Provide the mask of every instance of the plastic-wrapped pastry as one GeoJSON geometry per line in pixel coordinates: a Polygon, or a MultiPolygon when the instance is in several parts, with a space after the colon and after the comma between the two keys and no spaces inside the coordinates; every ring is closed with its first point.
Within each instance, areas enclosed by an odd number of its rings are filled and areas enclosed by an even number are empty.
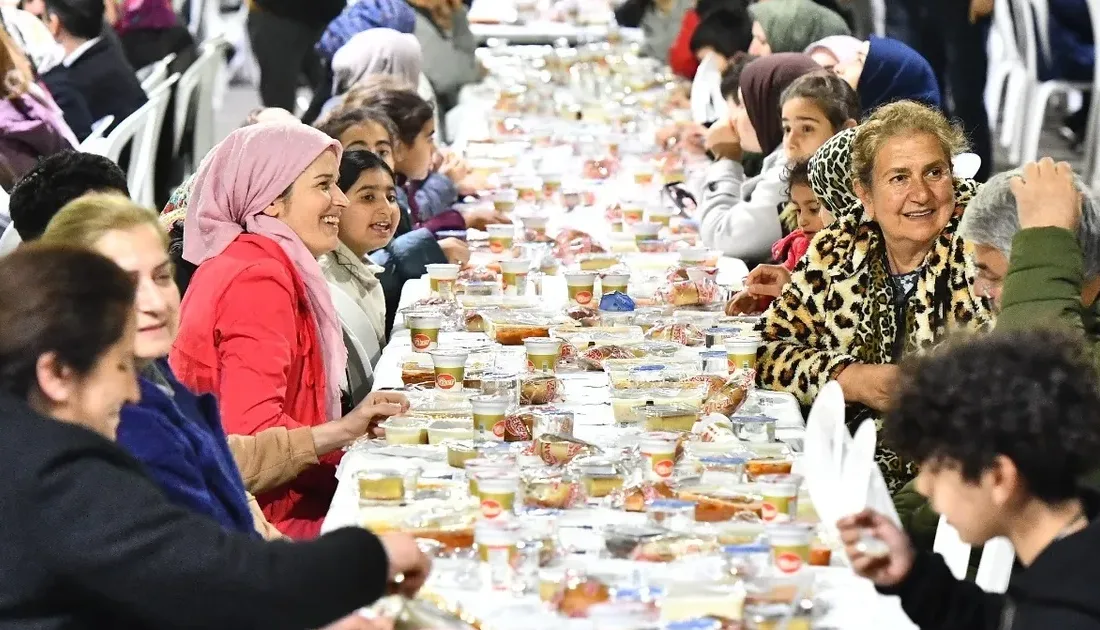
{"type": "Polygon", "coordinates": [[[544,405],[549,403],[562,401],[561,394],[563,387],[560,380],[550,375],[526,375],[521,378],[520,385],[520,405],[544,405]]]}
{"type": "Polygon", "coordinates": [[[518,411],[507,416],[505,420],[505,425],[504,442],[522,442],[532,440],[535,418],[535,414],[530,411],[518,411]]]}
{"type": "Polygon", "coordinates": [[[590,607],[610,601],[611,593],[608,585],[592,577],[584,577],[576,579],[569,580],[562,591],[556,598],[556,605],[559,613],[569,618],[582,618],[587,616],[590,607]]]}
{"type": "Polygon", "coordinates": [[[586,306],[574,306],[567,310],[567,315],[572,319],[578,322],[585,327],[592,327],[600,325],[600,314],[598,310],[594,308],[586,306]]]}
{"type": "Polygon", "coordinates": [[[708,389],[704,398],[708,398],[713,394],[717,392],[725,385],[727,378],[713,374],[704,374],[691,377],[687,380],[692,383],[705,383],[708,389]]]}
{"type": "Polygon", "coordinates": [[[621,499],[623,510],[630,512],[644,512],[648,502],[658,499],[664,499],[675,498],[676,494],[672,488],[665,482],[645,483],[626,488],[621,491],[621,499]]]}
{"type": "Polygon", "coordinates": [[[498,279],[498,273],[484,266],[472,267],[464,269],[459,273],[458,280],[463,281],[486,282],[494,281],[498,279]]]}
{"type": "Polygon", "coordinates": [[[610,359],[629,359],[636,358],[636,354],[621,346],[610,344],[588,349],[579,355],[577,359],[578,366],[587,371],[599,371],[603,370],[603,361],[610,359]]]}
{"type": "Polygon", "coordinates": [[[485,332],[485,321],[483,316],[479,311],[468,310],[465,314],[465,330],[468,332],[485,332]]]}
{"type": "Polygon", "coordinates": [[[590,455],[598,453],[599,449],[593,445],[577,439],[557,434],[543,434],[534,440],[532,449],[534,453],[540,457],[543,462],[551,466],[557,466],[567,464],[577,457],[583,455],[590,455]]]}
{"type": "Polygon", "coordinates": [[[728,521],[745,512],[760,516],[763,504],[757,496],[745,495],[722,497],[711,496],[682,490],[679,494],[679,499],[696,503],[694,519],[698,522],[717,522],[728,521]]]}
{"type": "Polygon", "coordinates": [[[692,324],[666,324],[653,327],[646,334],[646,338],[652,340],[672,342],[687,346],[699,346],[705,344],[705,333],[692,324]]]}
{"type": "Polygon", "coordinates": [[[703,410],[705,414],[716,413],[728,416],[733,415],[743,403],[747,395],[748,388],[743,380],[735,376],[726,381],[721,388],[708,396],[704,401],[703,410]]]}

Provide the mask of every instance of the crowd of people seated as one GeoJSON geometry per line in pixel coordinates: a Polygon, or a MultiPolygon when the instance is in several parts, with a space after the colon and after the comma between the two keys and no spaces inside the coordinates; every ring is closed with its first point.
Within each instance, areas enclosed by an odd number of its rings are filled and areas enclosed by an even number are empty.
{"type": "MultiPolygon", "coordinates": [[[[487,188],[461,157],[437,143],[439,113],[458,104],[461,89],[484,77],[464,3],[458,0],[369,0],[310,3],[253,0],[247,30],[260,70],[261,107],[172,184],[160,212],[134,203],[124,170],[112,160],[77,150],[96,122],[110,115],[116,125],[148,101],[135,71],[174,52],[184,68],[195,59],[196,43],[167,0],[39,0],[0,11],[0,186],[10,193],[0,261],[0,501],[12,516],[1,521],[0,619],[17,614],[25,627],[176,627],[183,617],[194,627],[372,628],[353,612],[394,588],[414,594],[431,565],[409,536],[350,529],[320,535],[345,447],[409,408],[403,393],[351,391],[348,354],[333,296],[351,298],[372,328],[362,342],[372,365],[390,340],[403,286],[433,263],[469,263],[470,247],[456,233],[511,221],[507,214],[460,204],[487,188]],[[303,80],[315,90],[308,108],[295,99],[303,80]]],[[[1003,605],[960,586],[928,552],[941,513],[974,545],[1004,534],[1024,545],[1015,602],[1033,628],[1098,615],[1076,589],[1050,594],[1051,574],[1089,583],[1095,570],[1063,571],[1075,554],[1095,550],[1100,506],[1092,493],[1100,438],[1096,348],[1100,343],[1100,202],[1068,165],[1047,159],[993,176],[985,113],[976,116],[964,73],[932,56],[925,8],[906,1],[906,24],[887,37],[857,33],[845,6],[810,0],[626,0],[615,15],[646,34],[641,50],[689,78],[707,58],[720,70],[727,112],[707,125],[680,122],[660,131],[660,139],[706,156],[708,164],[686,186],[699,202],[692,215],[703,244],[751,264],[745,287],[724,306],[729,315],[761,315],[757,385],[792,394],[807,407],[829,380],[841,383],[849,427],[871,418],[883,429],[876,460],[900,511],[904,533],[873,513],[856,514],[838,525],[856,571],[902,599],[906,612],[923,626],[986,627],[1003,605]],[[891,546],[888,559],[863,557],[854,544],[870,528],[891,546]],[[983,163],[973,179],[955,176],[956,157],[974,147],[983,163]]],[[[988,27],[989,11],[976,0],[951,32],[988,27]]],[[[938,42],[951,60],[970,44],[938,42]]],[[[1056,59],[1087,60],[1062,47],[1056,59]]]]}

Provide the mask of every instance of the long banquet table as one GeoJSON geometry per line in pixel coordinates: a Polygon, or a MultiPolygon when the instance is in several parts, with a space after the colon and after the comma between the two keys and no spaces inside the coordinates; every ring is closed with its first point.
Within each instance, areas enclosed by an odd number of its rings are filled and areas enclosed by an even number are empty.
{"type": "MultiPolygon", "coordinates": [[[[914,627],[902,612],[897,599],[878,595],[869,582],[856,577],[842,562],[840,553],[834,553],[836,567],[812,567],[818,599],[826,604],[828,611],[822,626],[846,630],[905,630],[914,627]]],[[[425,587],[431,594],[481,621],[484,627],[512,630],[559,628],[597,629],[584,620],[567,620],[542,609],[536,595],[512,596],[484,588],[461,588],[450,574],[454,569],[445,559],[436,565],[440,577],[425,587]]],[[[560,544],[579,553],[566,559],[567,566],[592,567],[634,576],[643,581],[658,577],[657,572],[674,571],[666,566],[617,560],[594,559],[591,552],[603,548],[598,528],[615,523],[636,524],[644,521],[644,515],[626,513],[605,508],[588,508],[575,513],[566,511],[559,525],[560,544]]],[[[435,458],[408,457],[418,453],[382,447],[372,449],[355,449],[347,454],[337,472],[339,484],[321,531],[326,532],[349,526],[361,526],[371,508],[359,508],[355,473],[383,461],[390,467],[419,465],[425,477],[450,475],[446,462],[435,458]]],[[[614,440],[617,436],[607,399],[607,382],[604,373],[560,374],[564,381],[566,403],[558,405],[575,413],[577,437],[600,445],[614,440]]],[[[410,349],[409,333],[399,327],[376,366],[374,389],[401,388],[400,360],[410,349]]],[[[778,418],[780,439],[798,439],[805,425],[798,408],[781,403],[767,411],[778,418]]],[[[428,294],[426,278],[407,282],[401,297],[404,306],[428,294]]],[[[551,278],[543,288],[548,306],[563,304],[565,288],[560,278],[551,278]]],[[[440,333],[443,346],[451,339],[481,335],[477,333],[440,333]]],[[[737,276],[740,261],[724,260],[725,273],[737,276]]]]}

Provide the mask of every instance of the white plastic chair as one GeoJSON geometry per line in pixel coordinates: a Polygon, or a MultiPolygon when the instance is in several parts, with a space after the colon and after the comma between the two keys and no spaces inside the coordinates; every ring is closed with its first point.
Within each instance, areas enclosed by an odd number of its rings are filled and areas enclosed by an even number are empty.
{"type": "MultiPolygon", "coordinates": [[[[993,593],[1004,593],[1008,585],[1015,557],[1014,549],[1006,537],[998,537],[987,542],[984,546],[974,582],[985,591],[993,593]]],[[[933,546],[933,551],[941,555],[954,576],[960,580],[965,579],[971,553],[971,546],[961,540],[956,529],[946,522],[946,517],[941,516],[939,521],[933,546]]]]}
{"type": "MultiPolygon", "coordinates": [[[[1016,125],[1013,130],[1018,134],[1010,150],[1010,161],[1020,164],[1038,159],[1039,140],[1050,97],[1056,94],[1068,94],[1076,91],[1092,89],[1097,80],[1081,82],[1060,80],[1040,81],[1038,77],[1039,63],[1045,49],[1050,49],[1046,31],[1049,21],[1049,8],[1046,0],[1012,0],[1018,40],[1022,45],[1022,57],[1024,61],[1026,94],[1023,106],[1016,117],[1016,125]]],[[[1100,27],[1100,16],[1096,3],[1090,0],[1090,20],[1094,29],[1100,27]]],[[[1095,141],[1090,130],[1086,133],[1086,145],[1090,152],[1095,141]]]]}
{"type": "Polygon", "coordinates": [[[177,85],[173,124],[174,154],[178,154],[181,146],[191,104],[195,102],[196,108],[193,130],[193,159],[197,164],[214,145],[214,114],[213,93],[220,68],[225,64],[223,52],[228,43],[220,37],[204,43],[200,46],[198,59],[182,74],[177,85]]]}
{"type": "MultiPolygon", "coordinates": [[[[985,93],[985,100],[990,127],[993,132],[1001,131],[1012,125],[1000,123],[1002,111],[1007,121],[1016,116],[1020,106],[1021,95],[1018,87],[1014,93],[1008,89],[1011,77],[1023,73],[1025,69],[1018,47],[1010,9],[1009,0],[995,0],[992,24],[989,41],[989,67],[985,93]]],[[[1002,142],[1002,146],[1007,146],[1011,140],[1010,136],[1002,142]]]]}
{"type": "Polygon", "coordinates": [[[716,55],[708,55],[701,62],[691,86],[690,101],[692,116],[695,123],[704,124],[719,119],[727,114],[727,105],[721,94],[721,72],[718,66],[718,61],[716,55]]]}
{"type": "Polygon", "coordinates": [[[172,89],[179,78],[179,72],[163,82],[150,93],[148,102],[121,122],[103,141],[90,148],[89,152],[105,156],[117,163],[124,148],[129,144],[130,148],[127,182],[132,199],[140,205],[152,207],[154,202],[153,179],[157,149],[161,131],[172,89]]]}
{"type": "Polygon", "coordinates": [[[10,197],[7,191],[0,187],[0,216],[6,217],[10,217],[9,205],[10,201],[10,197]]]}
{"type": "Polygon", "coordinates": [[[15,229],[13,224],[9,224],[5,229],[2,235],[0,235],[0,257],[4,256],[13,252],[22,243],[20,235],[15,229]]]}
{"type": "Polygon", "coordinates": [[[176,53],[171,53],[160,60],[144,68],[138,70],[136,74],[141,81],[141,87],[148,95],[156,88],[167,78],[170,64],[176,59],[176,53]]]}
{"type": "Polygon", "coordinates": [[[333,303],[342,325],[345,343],[348,353],[349,381],[348,386],[354,403],[361,402],[371,390],[374,382],[372,365],[380,358],[381,351],[376,340],[376,333],[372,324],[356,301],[335,284],[328,283],[333,303]]]}
{"type": "Polygon", "coordinates": [[[104,134],[114,121],[114,115],[107,115],[92,125],[91,133],[81,142],[78,148],[81,152],[98,153],[93,148],[104,141],[104,134]]]}

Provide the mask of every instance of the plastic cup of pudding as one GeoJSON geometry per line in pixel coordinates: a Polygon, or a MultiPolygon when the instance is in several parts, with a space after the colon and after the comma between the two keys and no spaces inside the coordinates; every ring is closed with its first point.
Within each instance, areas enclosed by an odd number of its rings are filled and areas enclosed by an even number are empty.
{"type": "Polygon", "coordinates": [[[509,214],[514,210],[519,198],[519,192],[514,189],[504,189],[493,192],[492,200],[495,211],[505,214],[509,214]]]}
{"type": "Polygon", "coordinates": [[[649,241],[658,240],[660,231],[663,226],[659,223],[646,222],[642,223],[636,223],[631,226],[631,232],[634,236],[636,242],[639,243],[649,241]]]}
{"type": "Polygon", "coordinates": [[[617,291],[622,293],[626,293],[631,275],[630,273],[609,273],[601,276],[601,293],[606,294],[617,291]]]}
{"type": "Polygon", "coordinates": [[[653,164],[648,162],[644,162],[636,166],[633,170],[633,176],[635,184],[642,186],[648,186],[653,184],[655,176],[655,168],[653,164]]]}
{"type": "Polygon", "coordinates": [[[647,220],[652,223],[656,223],[666,227],[670,225],[674,213],[670,210],[662,207],[658,209],[659,208],[650,209],[647,214],[647,220]]]}
{"type": "Polygon", "coordinates": [[[810,563],[813,537],[813,529],[811,525],[796,523],[775,523],[766,527],[765,531],[771,546],[773,564],[780,573],[787,575],[792,575],[798,573],[810,563]]]}
{"type": "Polygon", "coordinates": [[[562,186],[563,174],[559,172],[541,172],[542,184],[542,191],[545,198],[551,198],[561,190],[562,186]]]}
{"type": "Polygon", "coordinates": [[[611,230],[612,233],[622,233],[624,229],[624,224],[622,220],[614,220],[610,222],[611,230]]]}
{"type": "Polygon", "coordinates": [[[495,520],[488,520],[475,523],[475,544],[478,550],[479,559],[484,563],[495,561],[500,564],[510,564],[512,558],[516,555],[520,534],[518,524],[509,524],[501,523],[495,520]]]}
{"type": "Polygon", "coordinates": [[[410,338],[413,349],[418,352],[425,352],[437,347],[439,331],[442,324],[442,315],[431,313],[433,314],[409,314],[405,317],[407,325],[410,331],[410,338]]]}
{"type": "Polygon", "coordinates": [[[537,177],[530,176],[528,177],[517,177],[512,180],[513,187],[517,191],[519,200],[526,202],[536,202],[540,199],[542,191],[542,180],[537,177]]]}
{"type": "Polygon", "coordinates": [[[465,376],[465,365],[469,354],[467,350],[459,349],[442,349],[438,347],[429,351],[433,362],[436,388],[445,391],[462,389],[465,376]]]}
{"type": "Polygon", "coordinates": [[[483,458],[475,458],[467,461],[464,465],[464,469],[468,484],[468,489],[470,496],[477,497],[479,494],[478,477],[487,472],[506,473],[511,470],[511,466],[505,462],[485,459],[483,458]]]}
{"type": "Polygon", "coordinates": [[[526,351],[528,369],[533,372],[546,372],[551,373],[555,372],[560,355],[562,340],[555,338],[536,337],[523,339],[526,351]]]}
{"type": "Polygon", "coordinates": [[[460,266],[456,264],[443,264],[437,263],[426,265],[427,272],[429,277],[430,290],[432,294],[444,294],[453,295],[453,291],[454,285],[460,271],[460,266]]]}
{"type": "Polygon", "coordinates": [[[524,296],[527,292],[527,281],[531,262],[528,258],[503,261],[500,262],[504,294],[511,296],[524,296]]]}
{"type": "Polygon", "coordinates": [[[798,494],[802,479],[801,475],[785,474],[775,474],[773,475],[763,475],[756,478],[758,491],[762,498],[763,504],[761,515],[764,522],[786,522],[796,519],[798,507],[798,494]]]}
{"type": "Polygon", "coordinates": [[[622,223],[631,225],[642,222],[644,217],[645,211],[641,206],[633,204],[621,204],[622,223]]]}
{"type": "Polygon", "coordinates": [[[380,469],[378,470],[365,470],[357,473],[356,478],[358,483],[359,497],[361,503],[387,502],[398,502],[405,499],[405,486],[404,475],[400,470],[380,469]]]}
{"type": "Polygon", "coordinates": [[[568,296],[571,301],[582,306],[587,306],[593,303],[595,280],[596,274],[589,272],[565,273],[568,296]]]}
{"type": "Polygon", "coordinates": [[[472,412],[475,430],[480,434],[483,439],[498,441],[504,441],[506,415],[512,401],[504,397],[479,395],[471,398],[472,412]]]}
{"type": "Polygon", "coordinates": [[[727,354],[728,369],[731,374],[738,370],[745,369],[755,370],[757,362],[757,353],[762,341],[759,336],[735,336],[726,338],[724,343],[727,354]]]}
{"type": "Polygon", "coordinates": [[[547,225],[549,221],[549,217],[545,215],[540,215],[530,214],[520,217],[524,229],[532,232],[538,236],[545,236],[547,231],[547,225]]]}
{"type": "Polygon", "coordinates": [[[682,264],[688,266],[694,266],[703,265],[706,261],[709,255],[709,250],[704,247],[691,247],[680,250],[679,255],[679,259],[682,264]]]}
{"type": "Polygon", "coordinates": [[[489,237],[490,252],[499,254],[509,250],[512,248],[515,232],[515,226],[511,224],[494,224],[486,226],[489,237]]]}
{"type": "Polygon", "coordinates": [[[645,475],[648,480],[655,481],[666,480],[672,476],[675,464],[677,442],[674,438],[654,435],[644,435],[641,440],[639,446],[641,455],[647,463],[645,470],[645,475]]]}
{"type": "Polygon", "coordinates": [[[505,472],[488,470],[479,474],[477,478],[481,517],[488,519],[495,519],[515,512],[516,499],[520,486],[520,479],[518,474],[512,471],[505,472]]]}

